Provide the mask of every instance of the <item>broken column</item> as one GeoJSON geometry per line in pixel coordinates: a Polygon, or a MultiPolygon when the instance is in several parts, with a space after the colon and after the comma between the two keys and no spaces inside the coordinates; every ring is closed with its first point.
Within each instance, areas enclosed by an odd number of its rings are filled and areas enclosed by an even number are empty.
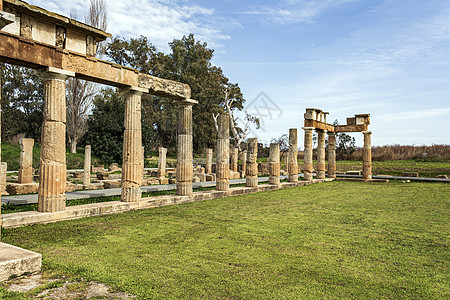
{"type": "Polygon", "coordinates": [[[206,164],[205,173],[207,174],[211,174],[212,172],[213,154],[213,149],[208,148],[207,150],[206,148],[206,164]]]}
{"type": "Polygon", "coordinates": [[[65,153],[66,129],[66,104],[65,97],[66,79],[71,76],[75,76],[75,73],[50,67],[41,73],[44,78],[44,107],[41,140],[40,173],[40,177],[38,195],[38,212],[55,212],[65,210],[66,202],[65,190],[66,188],[66,157],[65,153]]]}
{"type": "Polygon", "coordinates": [[[83,188],[88,188],[90,185],[91,184],[90,179],[91,159],[91,147],[90,145],[86,145],[85,148],[84,165],[83,184],[83,188]]]}
{"type": "Polygon", "coordinates": [[[166,172],[166,162],[167,148],[161,147],[159,147],[158,168],[158,173],[157,171],[158,178],[165,178],[166,172]]]}
{"type": "Polygon", "coordinates": [[[193,191],[192,185],[193,175],[193,151],[192,106],[194,102],[185,101],[180,104],[178,119],[178,124],[177,145],[178,149],[177,153],[176,188],[176,195],[191,195],[193,191]]]}
{"type": "Polygon", "coordinates": [[[318,138],[317,159],[317,168],[316,173],[317,171],[316,178],[319,179],[325,179],[325,135],[326,131],[322,130],[316,130],[318,134],[318,138]]]}
{"type": "Polygon", "coordinates": [[[34,139],[26,138],[22,138],[19,140],[20,150],[21,148],[20,157],[20,165],[18,173],[18,183],[22,184],[33,183],[33,166],[32,168],[33,151],[34,139]]]}
{"type": "Polygon", "coordinates": [[[247,158],[247,150],[244,150],[242,153],[242,173],[241,177],[246,177],[247,158]]]}
{"type": "Polygon", "coordinates": [[[314,172],[313,165],[313,141],[312,143],[313,133],[314,127],[303,127],[304,131],[305,131],[304,148],[304,165],[303,167],[304,179],[309,181],[312,180],[313,176],[313,170],[314,172]]]}
{"type": "Polygon", "coordinates": [[[258,185],[258,176],[257,178],[258,172],[257,155],[258,147],[257,142],[257,138],[249,138],[247,144],[248,145],[247,150],[248,148],[247,157],[246,178],[246,186],[249,187],[257,187],[258,185]]]}
{"type": "Polygon", "coordinates": [[[233,172],[237,172],[238,168],[238,148],[231,148],[230,151],[230,162],[231,168],[230,168],[233,172]]]}
{"type": "Polygon", "coordinates": [[[277,143],[272,143],[270,144],[269,163],[269,184],[280,184],[280,151],[279,144],[277,143]]]}
{"type": "Polygon", "coordinates": [[[288,161],[288,181],[291,182],[297,182],[298,180],[298,172],[297,151],[297,130],[296,128],[293,128],[289,129],[289,140],[288,161]]]}
{"type": "Polygon", "coordinates": [[[221,114],[218,118],[218,136],[216,154],[216,190],[221,191],[227,191],[229,188],[229,125],[229,118],[226,114],[221,114]]]}
{"type": "Polygon", "coordinates": [[[328,132],[328,177],[331,178],[336,178],[336,145],[335,147],[336,139],[336,134],[333,132],[328,132]]]}
{"type": "Polygon", "coordinates": [[[371,152],[371,136],[372,132],[370,131],[363,131],[364,138],[363,157],[363,179],[366,180],[372,179],[372,168],[371,163],[372,159],[371,152]]]}
{"type": "Polygon", "coordinates": [[[143,174],[142,157],[142,140],[141,117],[141,95],[148,90],[136,87],[132,87],[124,91],[126,99],[125,100],[124,132],[123,151],[122,176],[121,202],[136,202],[140,200],[142,195],[140,187],[142,183],[143,174]]]}

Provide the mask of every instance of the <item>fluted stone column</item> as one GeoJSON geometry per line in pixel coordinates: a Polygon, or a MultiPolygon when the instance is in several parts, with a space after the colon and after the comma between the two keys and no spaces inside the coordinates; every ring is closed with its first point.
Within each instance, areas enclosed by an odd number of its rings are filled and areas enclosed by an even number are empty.
{"type": "Polygon", "coordinates": [[[33,183],[33,169],[32,165],[33,155],[33,151],[34,139],[26,138],[22,138],[19,140],[20,150],[21,148],[20,157],[20,165],[18,173],[18,183],[22,184],[33,183]]]}
{"type": "Polygon", "coordinates": [[[206,164],[205,173],[207,174],[211,174],[212,172],[213,154],[213,149],[208,148],[207,150],[206,148],[206,164]]]}
{"type": "Polygon", "coordinates": [[[317,130],[318,136],[317,160],[317,176],[316,174],[317,179],[325,179],[325,171],[326,167],[325,162],[325,135],[326,131],[322,130],[317,130]]]}
{"type": "Polygon", "coordinates": [[[66,157],[65,153],[66,129],[66,104],[65,97],[66,79],[71,76],[75,76],[76,73],[49,67],[41,73],[44,78],[44,107],[41,140],[40,173],[40,177],[38,195],[38,212],[55,212],[65,210],[66,202],[65,190],[66,188],[66,157]]]}
{"type": "Polygon", "coordinates": [[[158,167],[158,178],[165,178],[166,172],[166,162],[167,148],[161,147],[159,147],[158,167]]]}
{"type": "Polygon", "coordinates": [[[181,102],[178,117],[178,126],[177,145],[178,149],[177,154],[177,166],[176,177],[177,181],[176,186],[176,195],[191,195],[193,191],[192,187],[193,175],[193,144],[192,103],[186,102],[181,102]]]}
{"type": "Polygon", "coordinates": [[[270,144],[269,163],[269,184],[280,184],[280,148],[278,143],[272,143],[270,144]]]}
{"type": "Polygon", "coordinates": [[[372,179],[372,168],[371,164],[372,160],[371,149],[371,136],[372,132],[370,131],[363,131],[364,137],[363,158],[363,179],[366,180],[372,179]]]}
{"type": "Polygon", "coordinates": [[[143,174],[142,157],[142,140],[141,117],[141,97],[144,92],[148,91],[137,87],[132,87],[124,91],[126,98],[125,106],[124,127],[123,155],[122,172],[122,183],[121,202],[136,202],[140,201],[142,193],[140,187],[142,183],[143,174]]]}
{"type": "Polygon", "coordinates": [[[231,158],[230,160],[231,168],[230,168],[233,172],[237,172],[238,170],[238,148],[231,148],[230,151],[231,152],[230,157],[231,158]]]}
{"type": "Polygon", "coordinates": [[[218,118],[218,136],[216,154],[216,190],[221,191],[227,191],[229,188],[229,137],[229,118],[226,114],[221,114],[218,118]]]}
{"type": "Polygon", "coordinates": [[[142,176],[144,177],[145,172],[144,168],[145,170],[145,148],[146,147],[142,146],[142,176]]]}
{"type": "Polygon", "coordinates": [[[247,150],[244,150],[242,153],[242,171],[243,177],[246,177],[247,161],[247,150]]]}
{"type": "Polygon", "coordinates": [[[297,130],[296,128],[293,128],[289,129],[289,140],[288,161],[288,181],[291,182],[297,182],[298,180],[298,169],[297,154],[298,150],[297,143],[297,130]]]}
{"type": "Polygon", "coordinates": [[[312,180],[313,176],[312,174],[314,170],[313,167],[313,141],[312,143],[313,133],[314,127],[303,127],[304,131],[305,131],[304,148],[304,165],[303,167],[304,179],[309,181],[312,180]]]}
{"type": "Polygon", "coordinates": [[[328,177],[331,178],[336,178],[336,145],[335,147],[336,139],[336,134],[333,132],[328,132],[328,177]]]}
{"type": "Polygon", "coordinates": [[[258,179],[257,175],[258,175],[257,153],[258,149],[257,138],[249,138],[247,144],[248,142],[248,146],[247,159],[246,180],[246,186],[249,187],[257,187],[258,185],[258,179]]]}
{"type": "Polygon", "coordinates": [[[84,165],[83,184],[83,188],[88,188],[90,185],[91,184],[90,179],[91,159],[91,147],[90,145],[86,145],[85,148],[84,165]]]}

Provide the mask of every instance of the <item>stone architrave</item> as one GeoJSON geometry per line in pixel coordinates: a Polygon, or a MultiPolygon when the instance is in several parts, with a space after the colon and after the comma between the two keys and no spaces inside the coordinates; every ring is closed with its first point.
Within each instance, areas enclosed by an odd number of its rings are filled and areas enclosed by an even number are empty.
{"type": "Polygon", "coordinates": [[[247,144],[248,145],[247,150],[248,150],[247,157],[246,179],[246,186],[249,187],[257,187],[258,185],[258,174],[257,153],[258,149],[257,138],[249,138],[247,144]]]}
{"type": "Polygon", "coordinates": [[[225,191],[229,190],[229,171],[230,173],[229,164],[229,127],[229,123],[230,123],[228,115],[222,114],[218,116],[218,136],[216,154],[216,190],[221,191],[225,191]]]}
{"type": "Polygon", "coordinates": [[[40,174],[38,197],[38,212],[50,212],[65,211],[66,199],[65,193],[66,187],[66,157],[65,153],[66,129],[66,102],[65,97],[66,79],[71,76],[75,76],[76,73],[49,67],[42,74],[44,78],[44,108],[41,141],[40,174]]]}
{"type": "Polygon", "coordinates": [[[193,179],[193,138],[192,131],[193,133],[192,114],[192,103],[187,101],[180,103],[180,106],[178,118],[178,128],[177,143],[178,149],[177,153],[176,188],[176,195],[191,195],[193,191],[192,185],[193,179]]]}
{"type": "Polygon", "coordinates": [[[161,147],[159,147],[158,152],[159,152],[158,163],[158,174],[157,172],[158,178],[165,178],[166,174],[166,162],[167,148],[161,147]]]}
{"type": "Polygon", "coordinates": [[[247,158],[247,150],[244,150],[242,153],[242,177],[246,177],[247,158]]]}
{"type": "Polygon", "coordinates": [[[84,167],[83,182],[83,186],[84,188],[88,188],[91,184],[90,180],[91,160],[91,147],[90,145],[86,145],[85,148],[84,167]]]}
{"type": "Polygon", "coordinates": [[[124,131],[123,153],[121,193],[121,202],[136,202],[140,201],[142,193],[140,187],[142,183],[143,174],[142,157],[142,140],[141,117],[141,97],[144,92],[148,91],[137,87],[132,87],[124,91],[126,96],[125,104],[124,131]]]}
{"type": "Polygon", "coordinates": [[[363,178],[364,180],[368,180],[372,179],[372,168],[371,161],[372,163],[371,146],[371,136],[372,132],[370,131],[363,131],[364,138],[363,157],[363,178]]]}
{"type": "Polygon", "coordinates": [[[326,167],[325,162],[325,135],[326,131],[322,130],[317,130],[318,136],[317,160],[317,176],[316,174],[317,179],[325,179],[325,171],[326,167]]]}
{"type": "Polygon", "coordinates": [[[238,171],[238,148],[231,148],[230,151],[230,159],[231,171],[236,172],[238,171]]]}
{"type": "Polygon", "coordinates": [[[209,148],[207,149],[206,150],[206,164],[205,173],[207,174],[211,174],[212,172],[213,154],[213,149],[209,148]]]}
{"type": "Polygon", "coordinates": [[[336,145],[335,147],[336,134],[333,132],[328,132],[328,177],[331,178],[336,178],[336,145]]]}
{"type": "Polygon", "coordinates": [[[280,148],[278,143],[271,143],[270,145],[269,160],[269,184],[273,184],[275,185],[280,184],[280,148]]]}
{"type": "Polygon", "coordinates": [[[32,166],[33,152],[34,139],[26,138],[22,138],[19,140],[20,150],[21,148],[20,157],[20,166],[18,174],[18,184],[27,184],[33,182],[33,170],[32,166]]]}
{"type": "Polygon", "coordinates": [[[314,127],[303,127],[304,131],[305,131],[304,148],[304,165],[303,167],[304,179],[309,181],[312,180],[313,176],[313,170],[314,172],[313,165],[313,145],[312,140],[314,127]]]}
{"type": "Polygon", "coordinates": [[[289,140],[288,161],[288,181],[291,182],[297,182],[298,180],[298,169],[297,154],[298,150],[297,143],[297,130],[296,128],[293,128],[289,129],[289,140]]]}

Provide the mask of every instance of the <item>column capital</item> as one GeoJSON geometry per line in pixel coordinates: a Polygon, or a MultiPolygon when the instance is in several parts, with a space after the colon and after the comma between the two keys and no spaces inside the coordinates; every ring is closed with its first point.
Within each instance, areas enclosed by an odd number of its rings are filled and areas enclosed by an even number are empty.
{"type": "Polygon", "coordinates": [[[193,104],[198,104],[198,101],[197,100],[189,99],[185,99],[181,101],[179,101],[179,104],[182,106],[193,106],[193,104]]]}
{"type": "Polygon", "coordinates": [[[316,130],[315,128],[316,132],[320,132],[327,133],[327,130],[319,129],[316,128],[316,130]]]}
{"type": "Polygon", "coordinates": [[[362,131],[363,134],[372,134],[372,131],[362,131]]]}
{"type": "Polygon", "coordinates": [[[326,133],[330,136],[334,136],[337,134],[334,132],[329,131],[326,133]]]}
{"type": "Polygon", "coordinates": [[[309,130],[313,130],[316,128],[314,127],[302,127],[302,129],[306,131],[309,130]]]}
{"type": "Polygon", "coordinates": [[[139,95],[140,96],[145,93],[149,93],[149,89],[137,87],[138,86],[127,86],[129,87],[125,87],[119,88],[119,91],[126,93],[130,93],[139,95]]]}
{"type": "Polygon", "coordinates": [[[65,80],[69,78],[70,77],[75,77],[75,72],[60,69],[52,67],[48,67],[43,69],[39,69],[37,72],[41,74],[45,79],[56,79],[65,80]]]}

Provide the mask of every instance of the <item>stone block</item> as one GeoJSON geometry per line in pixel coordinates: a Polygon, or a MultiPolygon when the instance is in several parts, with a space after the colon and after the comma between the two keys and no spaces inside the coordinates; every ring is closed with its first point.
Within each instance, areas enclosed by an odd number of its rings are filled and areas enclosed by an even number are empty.
{"type": "Polygon", "coordinates": [[[207,174],[206,176],[206,180],[207,182],[212,181],[216,181],[216,174],[214,173],[210,174],[207,174]]]}
{"type": "Polygon", "coordinates": [[[200,182],[200,178],[197,176],[193,176],[192,182],[195,183],[196,183],[200,182]]]}
{"type": "Polygon", "coordinates": [[[437,175],[437,178],[446,179],[448,179],[448,176],[446,175],[437,175]]]}
{"type": "Polygon", "coordinates": [[[177,181],[175,180],[177,179],[171,178],[169,180],[169,184],[176,184],[177,181]]]}
{"type": "Polygon", "coordinates": [[[19,195],[23,194],[36,193],[38,192],[39,184],[37,183],[20,184],[18,183],[8,183],[6,187],[6,191],[11,195],[19,195]]]}
{"type": "Polygon", "coordinates": [[[73,172],[72,175],[73,178],[83,178],[84,176],[84,172],[73,172]]]}
{"type": "Polygon", "coordinates": [[[2,195],[6,194],[6,185],[7,167],[7,163],[5,162],[1,162],[0,165],[0,194],[2,195]]]}
{"type": "Polygon", "coordinates": [[[25,273],[31,273],[40,271],[41,267],[42,255],[34,252],[10,245],[4,243],[0,243],[0,281],[5,281],[12,277],[23,275],[25,273]]]}
{"type": "Polygon", "coordinates": [[[91,169],[91,173],[104,173],[105,171],[104,165],[97,166],[93,166],[92,164],[91,169]]]}
{"type": "Polygon", "coordinates": [[[117,163],[113,163],[109,166],[108,171],[111,172],[121,171],[121,167],[120,169],[119,166],[117,163]]]}
{"type": "Polygon", "coordinates": [[[109,174],[105,173],[98,173],[97,175],[97,179],[100,180],[108,180],[109,178],[109,174]]]}
{"type": "Polygon", "coordinates": [[[203,174],[198,174],[194,175],[197,176],[200,180],[200,182],[206,182],[206,174],[202,173],[203,174]]]}
{"type": "Polygon", "coordinates": [[[119,180],[104,180],[103,182],[103,186],[105,189],[112,188],[117,188],[121,186],[121,181],[119,180]]]}
{"type": "Polygon", "coordinates": [[[169,179],[167,178],[158,178],[159,184],[169,184],[169,179]]]}
{"type": "Polygon", "coordinates": [[[347,171],[346,174],[349,175],[362,175],[362,171],[358,170],[349,170],[351,171],[347,171]]]}

